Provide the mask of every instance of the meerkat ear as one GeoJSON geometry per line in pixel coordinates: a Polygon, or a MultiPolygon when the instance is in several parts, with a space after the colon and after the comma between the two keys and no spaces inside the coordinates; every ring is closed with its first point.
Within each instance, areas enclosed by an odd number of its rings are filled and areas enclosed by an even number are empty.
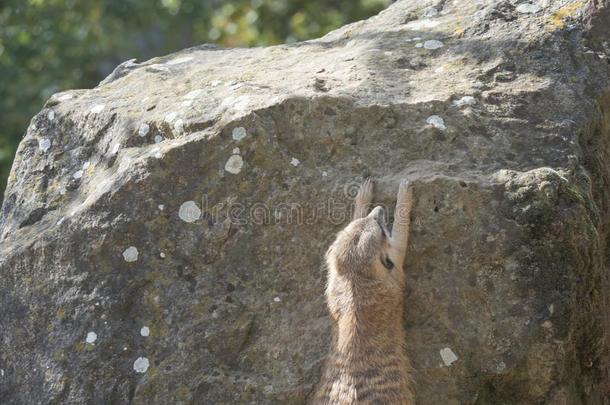
{"type": "Polygon", "coordinates": [[[355,205],[354,209],[353,220],[362,218],[366,217],[370,208],[372,203],[374,181],[368,177],[360,187],[358,192],[355,198],[355,205]]]}

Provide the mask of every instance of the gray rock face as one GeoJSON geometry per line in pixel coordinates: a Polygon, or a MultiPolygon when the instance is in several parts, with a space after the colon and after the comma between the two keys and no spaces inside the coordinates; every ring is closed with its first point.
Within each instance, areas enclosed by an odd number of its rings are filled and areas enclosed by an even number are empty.
{"type": "Polygon", "coordinates": [[[400,178],[413,180],[417,199],[407,263],[408,283],[405,324],[420,404],[608,404],[609,320],[608,234],[610,227],[610,100],[606,1],[404,1],[368,20],[349,25],[313,42],[254,49],[195,48],[127,67],[95,89],[57,93],[33,119],[18,152],[4,200],[0,222],[0,397],[3,404],[122,403],[302,404],[311,400],[329,344],[329,325],[324,299],[323,253],[348,216],[350,195],[365,176],[377,178],[376,200],[391,209],[400,178]]]}

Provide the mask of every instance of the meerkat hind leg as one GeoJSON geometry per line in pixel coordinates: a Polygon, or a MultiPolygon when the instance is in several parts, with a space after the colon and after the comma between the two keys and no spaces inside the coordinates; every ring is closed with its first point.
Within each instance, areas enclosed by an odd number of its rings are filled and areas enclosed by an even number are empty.
{"type": "Polygon", "coordinates": [[[355,198],[355,205],[353,217],[353,220],[365,217],[367,215],[372,203],[373,193],[373,181],[368,177],[360,187],[358,192],[355,198]]]}
{"type": "Polygon", "coordinates": [[[413,206],[413,189],[407,180],[403,180],[400,184],[397,196],[397,201],[394,213],[394,219],[391,238],[393,247],[396,249],[401,265],[406,253],[408,242],[409,231],[411,219],[411,213],[413,206]]]}

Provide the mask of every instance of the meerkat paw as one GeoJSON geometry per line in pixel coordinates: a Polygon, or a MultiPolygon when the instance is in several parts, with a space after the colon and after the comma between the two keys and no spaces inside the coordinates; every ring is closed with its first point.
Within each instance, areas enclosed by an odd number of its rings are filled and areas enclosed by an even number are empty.
{"type": "Polygon", "coordinates": [[[411,183],[407,179],[403,179],[400,183],[398,192],[397,197],[397,204],[396,208],[403,212],[395,212],[395,214],[410,214],[413,204],[413,188],[411,183]]]}
{"type": "Polygon", "coordinates": [[[355,198],[355,204],[353,220],[354,219],[362,218],[366,216],[371,205],[373,196],[373,191],[374,183],[372,179],[368,178],[361,185],[355,198]]]}
{"type": "Polygon", "coordinates": [[[408,237],[411,220],[411,215],[414,204],[414,193],[412,184],[407,179],[401,181],[397,196],[397,201],[394,216],[394,221],[392,231],[392,238],[396,245],[405,250],[408,242],[408,237]]]}

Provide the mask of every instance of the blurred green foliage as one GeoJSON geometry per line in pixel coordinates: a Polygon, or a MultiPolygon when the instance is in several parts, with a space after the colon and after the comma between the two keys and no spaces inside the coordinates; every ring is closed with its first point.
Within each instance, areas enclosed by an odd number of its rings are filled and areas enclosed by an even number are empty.
{"type": "Polygon", "coordinates": [[[44,101],[55,92],[72,88],[92,88],[119,63],[135,57],[140,61],[191,46],[208,42],[230,47],[265,45],[304,40],[320,36],[337,27],[375,14],[388,5],[388,0],[198,0],[1,0],[0,5],[0,202],[16,148],[31,118],[41,107],[44,101]]]}

